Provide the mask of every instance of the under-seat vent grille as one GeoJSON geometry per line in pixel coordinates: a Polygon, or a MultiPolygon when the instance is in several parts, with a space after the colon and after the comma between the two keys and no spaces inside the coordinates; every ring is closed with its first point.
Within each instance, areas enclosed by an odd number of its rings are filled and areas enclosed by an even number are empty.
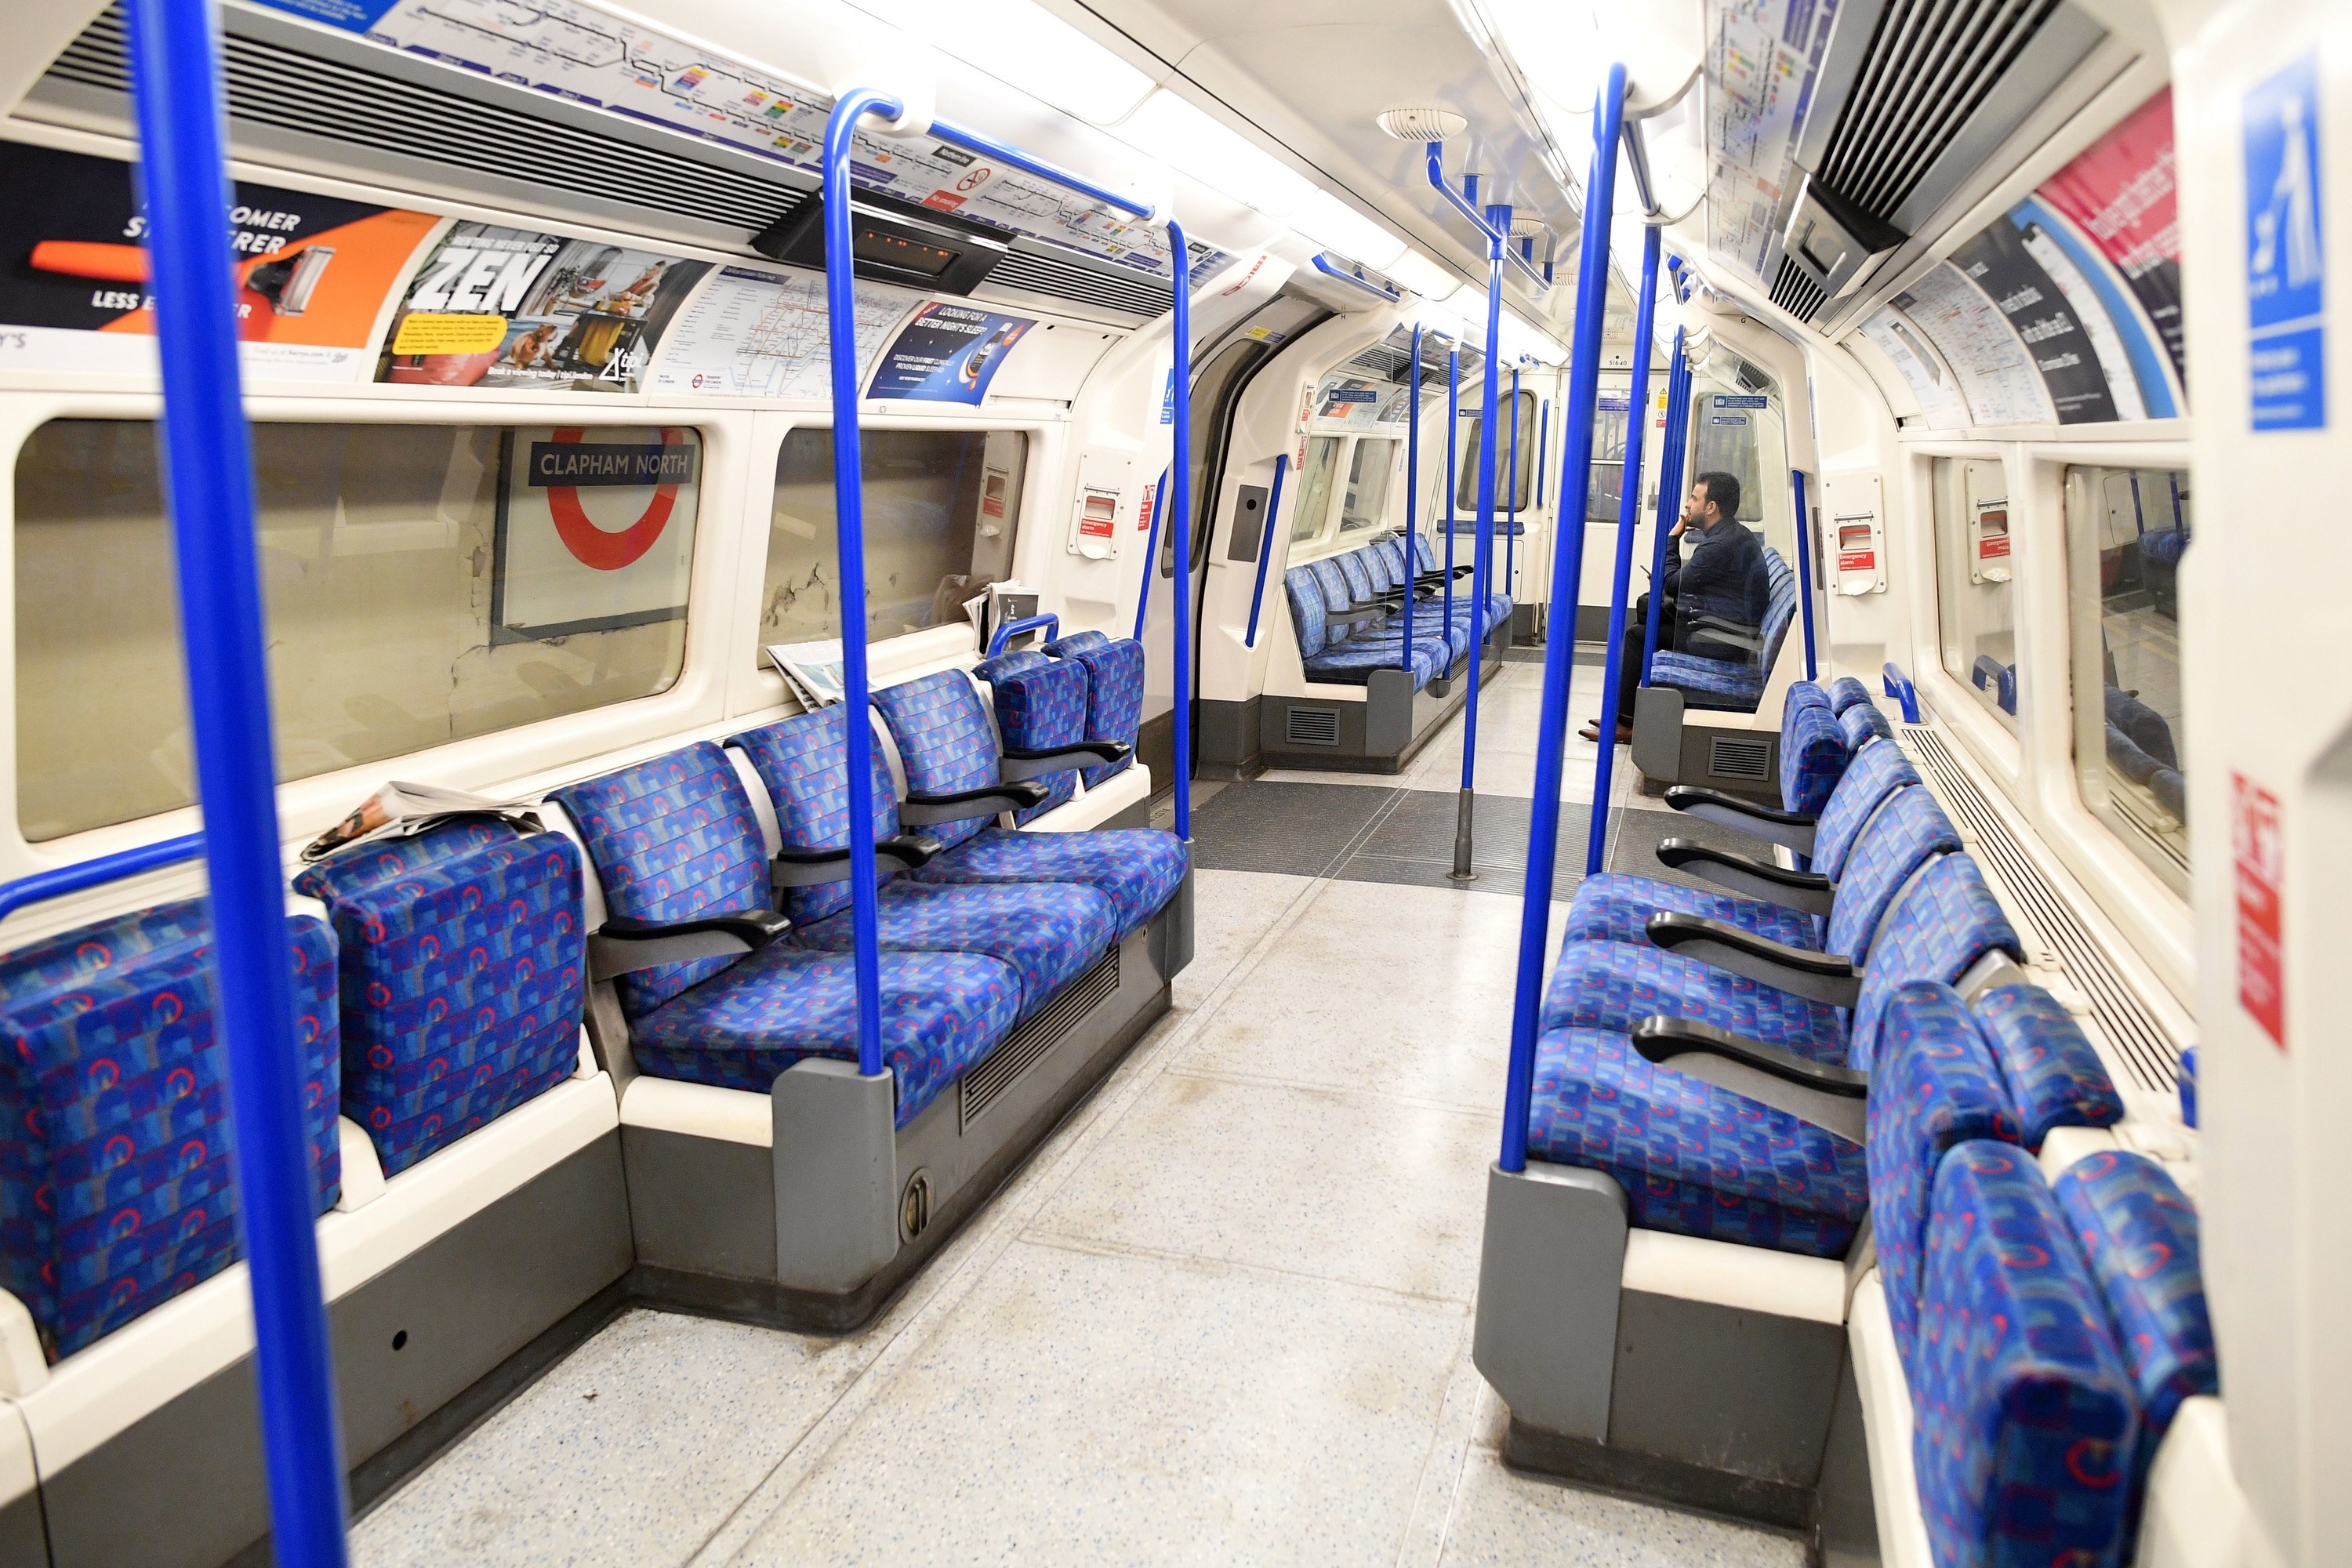
{"type": "Polygon", "coordinates": [[[2139,1089],[2167,1095],[2176,1092],[2179,1047],[2126,984],[2101,946],[1935,731],[1906,726],[1903,732],[1909,750],[1934,784],[1937,795],[1974,840],[1976,852],[1990,863],[1993,873],[2044,946],[2063,961],[2067,973],[2090,999],[2093,1014],[2139,1089]]]}
{"type": "Polygon", "coordinates": [[[1116,945],[1098,963],[962,1078],[960,1087],[960,1128],[968,1130],[1105,1000],[1119,991],[1121,947],[1116,945]]]}
{"type": "Polygon", "coordinates": [[[1771,302],[1780,307],[1800,321],[1811,321],[1826,301],[1826,293],[1793,259],[1783,257],[1769,295],[1771,302]]]}
{"type": "Polygon", "coordinates": [[[1286,710],[1285,737],[1288,743],[1336,747],[1339,742],[1339,714],[1336,708],[1293,705],[1286,710]]]}
{"type": "Polygon", "coordinates": [[[1771,775],[1772,746],[1769,741],[1745,738],[1709,737],[1708,772],[1715,776],[1764,781],[1771,775]]]}

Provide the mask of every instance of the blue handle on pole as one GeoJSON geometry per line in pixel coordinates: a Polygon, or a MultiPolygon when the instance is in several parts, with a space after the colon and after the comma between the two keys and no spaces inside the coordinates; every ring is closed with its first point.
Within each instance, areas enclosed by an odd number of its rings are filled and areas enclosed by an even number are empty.
{"type": "Polygon", "coordinates": [[[1895,662],[1890,660],[1884,664],[1882,677],[1885,694],[1898,700],[1906,722],[1914,724],[1920,723],[1918,702],[1915,685],[1895,662]]]}
{"type": "Polygon", "coordinates": [[[195,858],[205,851],[202,834],[190,834],[22,878],[0,885],[0,920],[29,905],[195,858]]]}
{"type": "Polygon", "coordinates": [[[1795,506],[1794,545],[1798,558],[1797,566],[1806,680],[1816,679],[1816,658],[1811,567],[1813,553],[1813,533],[1808,514],[1805,479],[1802,470],[1791,469],[1795,506]]]}
{"type": "Polygon", "coordinates": [[[1144,635],[1151,582],[1156,571],[1161,517],[1167,509],[1169,471],[1164,470],[1155,493],[1160,502],[1153,509],[1149,529],[1133,637],[1140,643],[1144,635]]]}
{"type": "Polygon", "coordinates": [[[1468,692],[1465,709],[1461,787],[1465,793],[1474,790],[1478,719],[1495,520],[1497,469],[1496,445],[1499,388],[1499,323],[1502,306],[1502,267],[1510,221],[1509,207],[1489,206],[1485,231],[1490,236],[1486,348],[1482,372],[1477,520],[1473,553],[1471,640],[1468,671],[1468,692]]]}
{"type": "Polygon", "coordinates": [[[131,16],[134,91],[163,395],[163,460],[173,533],[217,979],[217,1031],[226,1052],[239,1220],[250,1271],[261,1426],[276,1561],[291,1568],[339,1568],[346,1562],[346,1480],[318,1256],[284,899],[249,437],[243,411],[234,287],[224,225],[230,197],[222,142],[225,121],[212,5],[196,0],[134,0],[131,16]]]}
{"type": "Polygon", "coordinates": [[[1635,360],[1630,387],[1627,442],[1622,480],[1600,723],[1600,741],[1589,829],[1586,876],[1600,875],[1604,861],[1620,710],[1620,681],[1634,532],[1638,522],[1639,486],[1643,454],[1648,386],[1651,369],[1661,236],[1658,226],[1647,226],[1644,234],[1641,289],[1637,304],[1635,360]]]}
{"type": "MultiPolygon", "coordinates": [[[[1130,195],[1115,191],[1028,153],[1016,146],[951,121],[933,120],[928,134],[1092,198],[1132,217],[1149,220],[1155,216],[1153,205],[1130,195]]],[[[887,113],[894,118],[899,111],[895,100],[887,100],[887,113]]],[[[1184,276],[1180,260],[1178,278],[1184,276]]]]}
{"type": "MultiPolygon", "coordinates": [[[[1548,640],[1520,931],[1500,1164],[1509,1173],[1524,1171],[1556,856],[1559,807],[1573,655],[1573,630],[1580,587],[1586,504],[1562,507],[1572,526],[1563,529],[1552,556],[1551,635],[1548,640]]],[[[1608,268],[1609,231],[1627,75],[1622,63],[1612,65],[1596,98],[1593,162],[1586,187],[1560,489],[1562,499],[1589,497],[1608,268]]]]}
{"type": "Polygon", "coordinates": [[[1360,266],[1354,272],[1336,266],[1319,252],[1312,259],[1312,265],[1319,273],[1352,286],[1389,303],[1400,302],[1402,296],[1400,290],[1373,283],[1363,275],[1360,266]]]}
{"type": "Polygon", "coordinates": [[[1166,224],[1171,252],[1172,291],[1173,483],[1171,526],[1175,556],[1172,681],[1174,831],[1189,847],[1191,841],[1190,775],[1192,767],[1191,655],[1192,646],[1189,584],[1190,471],[1190,378],[1191,353],[1189,248],[1181,226],[1171,217],[1166,224]]]}
{"type": "Polygon", "coordinates": [[[1641,685],[1650,685],[1650,667],[1659,647],[1664,599],[1660,584],[1666,551],[1672,547],[1670,516],[1678,515],[1687,428],[1689,370],[1684,355],[1685,329],[1677,328],[1668,372],[1666,427],[1662,450],[1658,499],[1654,525],[1654,544],[1641,685]]]}
{"type": "Polygon", "coordinates": [[[1281,498],[1290,456],[1286,450],[1277,455],[1266,516],[1261,527],[1257,565],[1245,641],[1245,647],[1255,647],[1259,626],[1261,608],[1276,534],[1281,498]]]}
{"type": "Polygon", "coordinates": [[[988,649],[988,657],[993,658],[1002,653],[1011,639],[1032,631],[1044,629],[1048,633],[1048,641],[1058,635],[1058,616],[1053,613],[1013,619],[1000,626],[992,637],[988,649]]]}

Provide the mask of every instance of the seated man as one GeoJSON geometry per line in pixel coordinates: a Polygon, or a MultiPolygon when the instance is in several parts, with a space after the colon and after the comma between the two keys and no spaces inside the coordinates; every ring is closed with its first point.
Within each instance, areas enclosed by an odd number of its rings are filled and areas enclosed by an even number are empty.
{"type": "MultiPolygon", "coordinates": [[[[1660,647],[1734,662],[1747,657],[1737,646],[1710,639],[1699,623],[1702,617],[1734,624],[1753,632],[1765,621],[1769,590],[1761,541],[1755,532],[1736,521],[1742,491],[1738,478],[1727,472],[1710,471],[1697,476],[1664,554],[1661,583],[1654,589],[1662,594],[1660,647]],[[1686,531],[1696,533],[1697,542],[1686,563],[1677,542],[1686,531]]],[[[1625,623],[1619,670],[1617,743],[1632,742],[1634,693],[1643,681],[1650,593],[1638,598],[1625,623]]],[[[1582,739],[1598,742],[1600,732],[1598,720],[1583,727],[1582,739]]]]}

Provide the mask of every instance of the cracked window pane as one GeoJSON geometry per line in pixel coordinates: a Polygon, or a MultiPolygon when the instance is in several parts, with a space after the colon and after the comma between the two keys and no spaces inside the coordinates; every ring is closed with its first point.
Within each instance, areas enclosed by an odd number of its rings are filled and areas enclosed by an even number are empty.
{"type": "MultiPolygon", "coordinates": [[[[1014,431],[867,429],[861,437],[867,588],[866,640],[870,642],[964,619],[963,604],[993,583],[1010,578],[1029,437],[1014,431]]],[[[842,635],[831,429],[803,426],[788,434],[779,457],[767,553],[759,645],[818,640],[842,635]]]]}
{"type": "MultiPolygon", "coordinates": [[[[683,668],[684,618],[539,637],[491,633],[504,467],[548,438],[622,447],[700,447],[693,431],[594,426],[578,434],[478,426],[258,424],[251,429],[279,779],[309,777],[667,690],[683,668]]],[[[170,534],[159,491],[153,426],[147,421],[67,419],[37,429],[18,455],[15,492],[17,803],[20,830],[34,842],[189,805],[194,770],[170,534]]],[[[687,531],[672,542],[690,552],[698,486],[677,483],[664,529],[687,531]]],[[[620,486],[581,502],[592,519],[629,503],[620,486]]]]}

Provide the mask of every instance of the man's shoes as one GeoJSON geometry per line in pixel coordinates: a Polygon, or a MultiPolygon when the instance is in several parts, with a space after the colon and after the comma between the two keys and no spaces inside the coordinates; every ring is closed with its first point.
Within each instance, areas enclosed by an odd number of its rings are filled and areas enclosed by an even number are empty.
{"type": "MultiPolygon", "coordinates": [[[[1600,740],[1600,726],[1598,721],[1586,723],[1580,731],[1580,738],[1590,743],[1598,743],[1600,740]]],[[[1616,729],[1616,744],[1630,744],[1634,735],[1631,723],[1621,722],[1616,729]]]]}

